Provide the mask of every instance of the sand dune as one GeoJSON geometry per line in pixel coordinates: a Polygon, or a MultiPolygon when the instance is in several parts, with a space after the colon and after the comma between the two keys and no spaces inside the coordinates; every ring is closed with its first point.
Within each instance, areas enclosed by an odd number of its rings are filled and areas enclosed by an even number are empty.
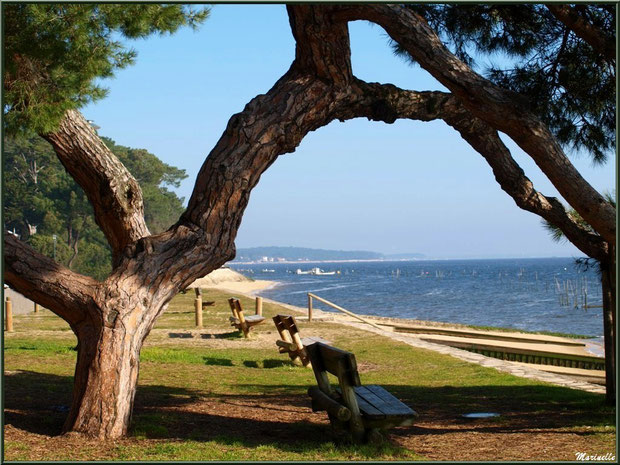
{"type": "Polygon", "coordinates": [[[189,287],[213,288],[245,294],[250,294],[274,286],[277,282],[262,280],[253,280],[229,268],[220,268],[212,272],[206,276],[195,281],[189,287]]]}

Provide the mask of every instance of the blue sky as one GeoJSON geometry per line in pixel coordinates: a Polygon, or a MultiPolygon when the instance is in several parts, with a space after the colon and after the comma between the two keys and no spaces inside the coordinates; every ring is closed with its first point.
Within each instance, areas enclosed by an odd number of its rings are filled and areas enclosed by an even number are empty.
{"type": "MultiPolygon", "coordinates": [[[[343,123],[335,122],[308,135],[294,153],[283,155],[266,172],[252,194],[236,241],[237,247],[283,245],[350,250],[371,250],[387,253],[418,252],[434,258],[464,258],[578,256],[583,255],[570,244],[555,244],[541,225],[541,218],[519,209],[499,187],[484,159],[466,144],[456,132],[441,122],[398,121],[391,125],[359,119],[343,123]]],[[[183,30],[174,35],[130,42],[138,54],[136,65],[117,72],[115,79],[101,82],[110,90],[108,97],[81,110],[100,127],[99,132],[123,145],[147,149],[167,163],[185,169],[189,175],[176,192],[188,199],[200,166],[221,135],[231,115],[242,110],[246,103],[259,93],[265,93],[288,68],[294,56],[294,45],[284,5],[215,5],[207,22],[197,31],[183,30]]],[[[421,68],[409,66],[392,54],[382,28],[358,21],[350,25],[354,74],[363,80],[393,84],[413,90],[446,90],[421,68]]],[[[586,155],[571,158],[587,180],[599,191],[615,189],[615,159],[604,166],[593,167],[586,155]]],[[[518,162],[542,194],[560,196],[531,160],[508,139],[504,138],[518,162]]]]}

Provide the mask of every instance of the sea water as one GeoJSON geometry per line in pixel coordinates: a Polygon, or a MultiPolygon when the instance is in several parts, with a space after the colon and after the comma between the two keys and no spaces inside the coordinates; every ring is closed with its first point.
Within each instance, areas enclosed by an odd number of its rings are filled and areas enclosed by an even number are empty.
{"type": "MultiPolygon", "coordinates": [[[[584,308],[584,296],[587,292],[587,305],[601,305],[600,279],[594,269],[584,270],[576,265],[574,258],[545,258],[539,259],[440,260],[352,262],[230,264],[232,268],[251,278],[278,281],[277,286],[260,292],[263,297],[302,307],[307,307],[307,293],[311,292],[357,314],[509,328],[531,331],[549,331],[601,337],[603,333],[602,308],[584,308]],[[326,272],[337,271],[336,275],[318,275],[296,274],[297,268],[306,271],[318,266],[326,272]]],[[[314,299],[313,306],[326,311],[335,311],[314,299]]]]}

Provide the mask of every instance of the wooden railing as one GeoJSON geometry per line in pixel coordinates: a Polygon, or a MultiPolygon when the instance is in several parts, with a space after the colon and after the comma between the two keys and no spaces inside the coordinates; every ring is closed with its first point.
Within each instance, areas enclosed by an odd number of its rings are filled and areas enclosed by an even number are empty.
{"type": "Polygon", "coordinates": [[[312,299],[315,299],[337,310],[361,321],[383,331],[387,329],[381,327],[376,324],[369,321],[335,304],[312,293],[308,293],[308,321],[312,321],[312,314],[313,306],[312,299]]]}

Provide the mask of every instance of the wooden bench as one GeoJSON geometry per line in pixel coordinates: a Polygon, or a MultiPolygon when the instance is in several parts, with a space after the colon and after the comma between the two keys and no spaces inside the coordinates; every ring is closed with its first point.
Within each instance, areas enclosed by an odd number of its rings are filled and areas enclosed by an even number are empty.
{"type": "Polygon", "coordinates": [[[307,337],[301,338],[296,322],[293,316],[279,314],[273,317],[274,322],[281,339],[276,341],[280,353],[287,353],[295,365],[302,365],[306,367],[310,367],[311,363],[306,351],[305,346],[317,342],[321,342],[325,344],[330,344],[329,342],[319,337],[307,337]]]}
{"type": "Polygon", "coordinates": [[[380,386],[374,385],[362,386],[358,373],[355,354],[318,342],[305,347],[310,359],[318,386],[309,387],[308,393],[312,399],[312,411],[327,411],[334,433],[356,442],[382,442],[385,429],[397,426],[411,425],[417,413],[380,386]],[[330,373],[338,378],[339,387],[334,389],[331,385],[327,373],[330,373]]]}
{"type": "Polygon", "coordinates": [[[252,327],[264,322],[265,318],[261,315],[257,314],[245,317],[240,302],[237,298],[230,298],[228,300],[233,316],[230,318],[231,326],[233,326],[242,332],[245,338],[249,338],[249,332],[252,327]]]}

